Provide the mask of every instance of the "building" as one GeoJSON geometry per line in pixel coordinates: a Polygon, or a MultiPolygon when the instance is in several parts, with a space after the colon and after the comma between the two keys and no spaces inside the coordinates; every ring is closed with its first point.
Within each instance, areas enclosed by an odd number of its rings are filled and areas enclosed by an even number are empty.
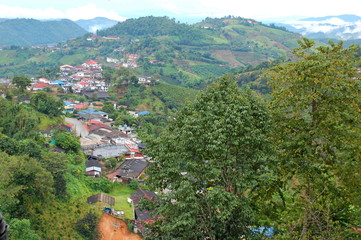
{"type": "Polygon", "coordinates": [[[102,165],[99,161],[95,160],[88,160],[86,163],[86,175],[89,176],[96,177],[100,177],[102,172],[102,165]]]}
{"type": "Polygon", "coordinates": [[[132,180],[139,179],[139,178],[144,172],[144,171],[148,165],[148,162],[138,159],[127,159],[116,171],[106,176],[109,180],[114,181],[129,183],[132,180]]]}
{"type": "Polygon", "coordinates": [[[100,202],[105,203],[109,205],[115,205],[115,198],[107,195],[103,193],[98,193],[98,194],[91,196],[87,198],[87,202],[90,204],[92,204],[100,202]]]}
{"type": "Polygon", "coordinates": [[[145,235],[145,228],[144,224],[150,224],[154,222],[154,221],[158,219],[158,217],[152,216],[151,212],[147,210],[143,209],[142,210],[139,208],[139,204],[141,200],[141,199],[145,199],[155,201],[159,200],[158,199],[157,193],[143,189],[138,189],[136,193],[131,194],[130,198],[134,206],[134,211],[135,221],[134,228],[135,232],[139,232],[143,235],[145,235]]]}

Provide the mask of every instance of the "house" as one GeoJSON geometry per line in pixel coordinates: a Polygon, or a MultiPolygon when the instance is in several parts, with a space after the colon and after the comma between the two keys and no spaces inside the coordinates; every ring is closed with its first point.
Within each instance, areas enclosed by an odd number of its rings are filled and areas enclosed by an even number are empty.
{"type": "Polygon", "coordinates": [[[100,115],[105,118],[108,118],[108,113],[104,112],[91,108],[84,110],[80,112],[79,113],[80,116],[82,117],[87,115],[92,114],[100,115]]]}
{"type": "Polygon", "coordinates": [[[32,89],[35,91],[39,90],[43,90],[43,89],[51,86],[47,83],[41,82],[37,83],[36,83],[32,85],[32,89]]]}
{"type": "Polygon", "coordinates": [[[99,63],[93,60],[90,60],[82,64],[83,67],[90,68],[94,67],[95,68],[100,68],[101,66],[99,63]]]}
{"type": "Polygon", "coordinates": [[[100,92],[90,91],[82,91],[82,95],[86,97],[87,98],[93,98],[93,97],[98,99],[102,99],[109,98],[109,96],[107,92],[103,92],[99,91],[100,92]]]}
{"type": "Polygon", "coordinates": [[[73,71],[74,69],[74,67],[70,65],[64,65],[60,66],[60,71],[65,72],[73,71]]]}
{"type": "Polygon", "coordinates": [[[138,159],[128,159],[114,172],[106,176],[109,180],[114,181],[129,183],[131,180],[138,179],[144,172],[144,171],[148,165],[149,164],[145,161],[138,159]]]}
{"type": "Polygon", "coordinates": [[[86,175],[89,176],[96,177],[100,177],[101,175],[102,169],[102,165],[99,161],[95,160],[88,160],[86,163],[86,175]]]}
{"type": "Polygon", "coordinates": [[[114,58],[107,57],[106,60],[108,63],[119,63],[119,60],[114,58]]]}
{"type": "Polygon", "coordinates": [[[46,78],[40,78],[39,77],[38,82],[43,83],[50,83],[50,81],[46,78]]]}
{"type": "Polygon", "coordinates": [[[156,220],[160,218],[152,216],[151,212],[145,209],[141,210],[139,207],[139,202],[140,204],[141,199],[145,199],[155,201],[159,200],[158,199],[157,193],[143,189],[138,189],[135,194],[134,192],[130,197],[132,204],[133,202],[134,208],[135,224],[134,229],[136,233],[139,232],[143,234],[141,235],[145,235],[145,229],[144,224],[150,224],[154,222],[156,220]]]}
{"type": "Polygon", "coordinates": [[[91,196],[87,198],[87,202],[90,204],[93,204],[99,202],[105,203],[109,205],[115,205],[115,198],[107,195],[103,193],[98,193],[98,194],[91,196]]]}

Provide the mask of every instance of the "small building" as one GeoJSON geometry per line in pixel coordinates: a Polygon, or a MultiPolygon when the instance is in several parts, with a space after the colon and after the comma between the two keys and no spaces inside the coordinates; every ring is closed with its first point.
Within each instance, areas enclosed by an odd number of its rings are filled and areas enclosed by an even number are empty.
{"type": "Polygon", "coordinates": [[[106,176],[109,180],[114,181],[129,183],[131,180],[138,179],[144,172],[144,171],[148,165],[148,162],[138,159],[127,159],[116,171],[106,176]]]}
{"type": "Polygon", "coordinates": [[[42,82],[38,82],[40,83],[36,83],[32,85],[32,89],[36,91],[39,90],[43,90],[44,88],[51,87],[48,83],[42,82]]]}
{"type": "Polygon", "coordinates": [[[155,201],[159,200],[158,199],[157,193],[143,189],[138,189],[135,193],[131,194],[130,198],[134,206],[135,222],[134,227],[135,233],[139,232],[143,234],[141,235],[145,235],[145,228],[144,224],[150,224],[160,218],[156,216],[153,217],[150,211],[143,209],[141,210],[138,205],[139,205],[140,200],[144,198],[148,200],[155,201]]]}
{"type": "Polygon", "coordinates": [[[100,115],[105,118],[108,118],[108,113],[104,112],[91,108],[84,110],[78,113],[81,116],[85,116],[91,114],[100,115]]]}
{"type": "Polygon", "coordinates": [[[102,172],[102,165],[99,161],[95,160],[88,160],[86,163],[86,175],[89,176],[96,177],[100,177],[102,172]]]}
{"type": "Polygon", "coordinates": [[[91,196],[87,198],[87,202],[90,204],[92,204],[100,202],[108,204],[114,206],[115,204],[115,198],[110,196],[103,193],[98,193],[98,194],[91,196]]]}

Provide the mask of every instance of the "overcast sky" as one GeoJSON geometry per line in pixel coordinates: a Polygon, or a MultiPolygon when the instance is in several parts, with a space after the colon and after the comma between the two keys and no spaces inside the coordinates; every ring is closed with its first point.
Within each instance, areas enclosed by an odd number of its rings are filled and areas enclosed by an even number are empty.
{"type": "Polygon", "coordinates": [[[332,15],[351,14],[361,16],[361,9],[357,0],[328,1],[324,0],[300,0],[296,1],[288,0],[189,0],[56,0],[0,0],[0,18],[33,18],[40,19],[63,18],[68,18],[73,20],[93,18],[97,16],[101,16],[121,21],[127,18],[134,18],[142,16],[162,16],[166,15],[180,20],[193,17],[199,18],[210,17],[219,17],[231,15],[260,20],[295,16],[298,17],[319,17],[332,15]]]}

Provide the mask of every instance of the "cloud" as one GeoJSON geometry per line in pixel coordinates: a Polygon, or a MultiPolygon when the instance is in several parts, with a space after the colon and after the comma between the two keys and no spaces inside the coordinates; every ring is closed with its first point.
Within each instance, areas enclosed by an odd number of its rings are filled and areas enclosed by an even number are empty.
{"type": "Polygon", "coordinates": [[[63,11],[52,8],[32,9],[28,8],[18,7],[3,5],[0,4],[0,16],[3,18],[24,18],[47,19],[61,19],[65,18],[73,20],[86,19],[91,19],[97,17],[105,17],[111,19],[120,21],[124,21],[126,19],[118,15],[115,11],[102,9],[103,8],[99,8],[94,4],[90,4],[76,8],[67,9],[63,11]]]}

